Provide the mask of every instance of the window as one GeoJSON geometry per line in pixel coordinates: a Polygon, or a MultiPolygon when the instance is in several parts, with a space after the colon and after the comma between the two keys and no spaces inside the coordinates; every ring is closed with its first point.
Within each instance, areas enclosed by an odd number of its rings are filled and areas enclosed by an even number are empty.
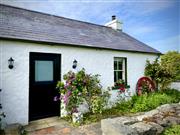
{"type": "Polygon", "coordinates": [[[114,82],[115,82],[120,79],[122,79],[126,82],[127,81],[126,74],[126,58],[116,57],[114,59],[114,82]]]}
{"type": "Polygon", "coordinates": [[[53,81],[53,61],[44,61],[36,60],[35,63],[35,80],[36,82],[41,81],[53,81]]]}

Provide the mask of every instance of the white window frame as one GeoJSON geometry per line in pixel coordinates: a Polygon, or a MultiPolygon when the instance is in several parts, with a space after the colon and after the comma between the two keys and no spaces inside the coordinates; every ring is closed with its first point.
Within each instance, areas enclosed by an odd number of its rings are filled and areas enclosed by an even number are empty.
{"type": "Polygon", "coordinates": [[[114,77],[115,79],[115,75],[116,73],[116,78],[115,80],[114,78],[114,83],[116,79],[116,82],[117,80],[122,79],[125,81],[126,81],[125,75],[126,71],[125,67],[126,69],[125,64],[125,59],[127,58],[121,57],[114,57],[113,65],[113,69],[115,73],[114,72],[114,77]],[[122,62],[122,69],[119,69],[118,65],[119,66],[118,62],[122,62]],[[118,72],[122,72],[122,78],[118,78],[118,72]],[[117,61],[117,69],[115,71],[114,62],[117,61]]]}

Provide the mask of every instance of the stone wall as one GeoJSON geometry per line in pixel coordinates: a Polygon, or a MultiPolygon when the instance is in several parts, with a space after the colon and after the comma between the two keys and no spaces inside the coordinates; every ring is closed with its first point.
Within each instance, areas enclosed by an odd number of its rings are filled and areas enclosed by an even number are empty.
{"type": "Polygon", "coordinates": [[[157,135],[162,133],[164,129],[172,125],[180,124],[180,103],[176,103],[178,104],[166,104],[159,107],[151,111],[127,117],[123,116],[124,117],[120,117],[109,119],[105,119],[101,121],[101,127],[103,134],[104,135],[157,135]]]}

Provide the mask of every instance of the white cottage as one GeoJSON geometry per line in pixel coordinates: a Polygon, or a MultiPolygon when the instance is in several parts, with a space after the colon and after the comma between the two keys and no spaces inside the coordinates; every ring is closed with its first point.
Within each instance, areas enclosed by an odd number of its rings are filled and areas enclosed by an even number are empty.
{"type": "Polygon", "coordinates": [[[125,33],[121,29],[121,23],[113,16],[112,21],[104,26],[70,19],[52,15],[5,5],[0,5],[0,89],[2,90],[0,93],[0,102],[6,115],[5,119],[8,124],[19,123],[26,125],[29,121],[47,117],[59,115],[60,108],[58,102],[53,102],[53,98],[56,94],[55,87],[57,81],[62,79],[63,74],[67,73],[69,70],[77,70],[85,68],[88,73],[96,74],[100,74],[101,84],[105,90],[108,86],[112,86],[117,79],[123,79],[130,84],[132,93],[135,93],[136,84],[138,79],[143,76],[146,59],[153,60],[161,53],[125,33]],[[74,59],[77,61],[77,67],[74,69],[72,67],[74,59]],[[13,67],[10,64],[12,59],[14,60],[13,67]]]}

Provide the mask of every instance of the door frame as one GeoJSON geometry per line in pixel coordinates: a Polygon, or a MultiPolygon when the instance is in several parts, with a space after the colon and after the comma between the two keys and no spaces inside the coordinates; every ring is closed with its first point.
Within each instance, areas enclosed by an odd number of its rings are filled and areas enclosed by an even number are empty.
{"type": "MultiPolygon", "coordinates": [[[[32,67],[31,58],[32,60],[31,56],[33,55],[37,55],[41,56],[46,55],[55,55],[59,56],[59,63],[58,68],[59,66],[59,72],[58,73],[59,75],[57,79],[59,81],[61,81],[61,58],[62,60],[61,56],[63,55],[57,53],[53,53],[39,52],[29,52],[29,90],[28,95],[29,93],[28,100],[28,121],[30,122],[31,121],[30,118],[30,93],[32,81],[32,78],[35,76],[30,73],[32,67]]],[[[58,115],[60,118],[61,114],[61,101],[56,101],[59,102],[59,115],[58,115]]]]}

